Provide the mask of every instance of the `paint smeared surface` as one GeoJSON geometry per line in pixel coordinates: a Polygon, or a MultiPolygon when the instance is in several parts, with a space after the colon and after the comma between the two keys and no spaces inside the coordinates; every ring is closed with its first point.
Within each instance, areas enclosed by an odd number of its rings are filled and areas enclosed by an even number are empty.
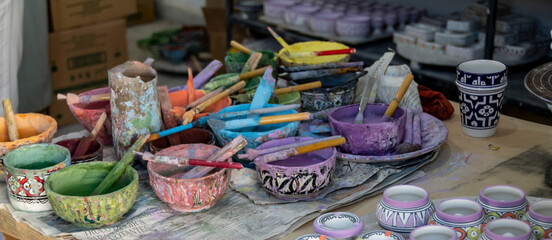
{"type": "MultiPolygon", "coordinates": [[[[286,159],[266,164],[258,157],[255,162],[262,186],[270,193],[279,198],[286,200],[306,200],[313,199],[330,185],[334,173],[336,160],[335,158],[336,150],[332,147],[300,155],[286,159]]],[[[257,149],[258,150],[296,143],[315,139],[308,137],[290,137],[288,138],[273,140],[260,145],[257,149]]]]}
{"type": "MultiPolygon", "coordinates": [[[[113,145],[112,136],[112,125],[110,105],[110,101],[97,101],[99,102],[84,103],[80,103],[69,105],[69,109],[70,109],[73,115],[81,124],[84,128],[90,132],[95,126],[101,115],[105,112],[107,116],[103,126],[99,131],[96,139],[104,145],[113,145]]],[[[95,89],[79,94],[79,96],[88,96],[101,94],[105,94],[109,93],[109,87],[95,89]]]]}
{"type": "Polygon", "coordinates": [[[57,130],[57,122],[51,117],[46,115],[33,113],[28,113],[24,114],[16,114],[15,119],[19,134],[20,139],[13,141],[9,141],[7,125],[5,121],[5,117],[0,117],[0,158],[12,150],[21,146],[39,143],[48,143],[52,141],[53,137],[57,130]]]}
{"type": "MultiPolygon", "coordinates": [[[[161,200],[169,205],[172,209],[183,212],[195,212],[210,208],[214,205],[218,199],[222,197],[227,188],[231,172],[229,169],[223,169],[217,168],[210,174],[202,178],[190,179],[177,179],[184,172],[192,168],[188,166],[179,167],[167,164],[148,162],[148,171],[150,175],[150,183],[155,193],[161,200]]],[[[207,159],[221,148],[213,145],[199,144],[183,144],[164,149],[155,155],[160,156],[182,157],[186,158],[207,159]]]]}
{"type": "MultiPolygon", "coordinates": [[[[103,147],[99,142],[95,140],[96,141],[92,141],[88,150],[84,155],[79,157],[75,157],[71,156],[71,165],[82,163],[96,161],[102,161],[103,155],[103,147]]],[[[72,156],[77,146],[80,141],[80,138],[71,138],[54,143],[61,146],[66,148],[70,151],[72,156]]]]}

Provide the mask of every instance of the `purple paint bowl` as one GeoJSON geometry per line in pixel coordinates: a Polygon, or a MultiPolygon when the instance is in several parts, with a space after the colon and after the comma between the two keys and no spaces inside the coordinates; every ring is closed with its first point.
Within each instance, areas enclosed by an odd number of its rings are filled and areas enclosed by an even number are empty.
{"type": "Polygon", "coordinates": [[[438,225],[427,225],[429,226],[424,226],[414,229],[410,234],[410,240],[454,240],[458,239],[456,233],[452,228],[444,226],[438,225]]]}
{"type": "Polygon", "coordinates": [[[66,148],[70,151],[71,155],[71,165],[88,162],[97,161],[102,161],[103,153],[103,148],[101,144],[96,140],[91,142],[90,146],[87,151],[83,156],[77,157],[73,157],[73,154],[77,146],[80,141],[80,138],[71,138],[73,139],[68,139],[57,142],[55,144],[59,145],[66,148]]]}
{"type": "MultiPolygon", "coordinates": [[[[215,145],[215,138],[213,134],[208,130],[200,128],[192,128],[187,130],[177,133],[173,135],[178,140],[178,144],[174,145],[201,143],[211,145],[215,145]]],[[[164,149],[172,146],[169,141],[169,137],[164,137],[153,141],[149,143],[152,153],[156,153],[164,149]]]]}
{"type": "Polygon", "coordinates": [[[527,221],[530,223],[532,230],[533,236],[538,239],[552,239],[552,200],[542,200],[531,205],[528,212],[525,216],[527,221]]]}
{"type": "Polygon", "coordinates": [[[346,17],[341,18],[336,21],[336,30],[337,34],[341,36],[352,37],[364,37],[368,35],[370,31],[370,24],[371,17],[367,15],[350,15],[346,17]]]}
{"type": "Polygon", "coordinates": [[[436,211],[432,216],[428,224],[436,224],[454,228],[459,240],[465,240],[478,239],[483,230],[483,227],[486,219],[480,204],[472,200],[464,199],[450,199],[442,202],[437,206],[436,211]]]}
{"type": "Polygon", "coordinates": [[[319,13],[311,16],[309,19],[309,26],[311,30],[318,33],[327,34],[335,34],[335,26],[336,20],[342,16],[343,16],[343,12],[322,12],[324,13],[319,13]]]}
{"type": "Polygon", "coordinates": [[[531,237],[531,229],[530,225],[520,220],[514,219],[497,219],[492,221],[487,224],[482,235],[480,239],[505,240],[529,240],[531,237]]]}
{"type": "Polygon", "coordinates": [[[329,114],[329,118],[332,134],[344,136],[348,141],[344,144],[339,146],[341,152],[350,153],[360,155],[385,155],[393,151],[396,145],[403,141],[406,118],[405,112],[402,108],[398,108],[393,115],[391,120],[382,122],[382,117],[387,108],[387,105],[381,104],[371,104],[367,105],[364,114],[364,124],[353,124],[354,120],[358,112],[359,104],[353,104],[336,109],[329,114]]]}
{"type": "MultiPolygon", "coordinates": [[[[259,157],[255,159],[256,168],[262,185],[271,194],[281,199],[288,200],[312,200],[330,185],[335,170],[336,154],[335,148],[331,147],[288,158],[287,159],[266,163],[259,157]]],[[[262,144],[256,149],[259,150],[312,140],[315,138],[307,137],[287,137],[289,138],[278,139],[269,141],[262,144]]]]}
{"type": "Polygon", "coordinates": [[[412,185],[398,185],[387,188],[384,192],[382,199],[378,205],[376,211],[376,216],[378,224],[383,228],[392,231],[404,233],[407,233],[416,228],[427,224],[435,208],[433,204],[429,199],[429,195],[427,191],[420,187],[412,185]]]}
{"type": "MultiPolygon", "coordinates": [[[[99,102],[85,103],[80,103],[69,105],[70,110],[74,116],[81,124],[84,128],[90,132],[92,131],[100,117],[105,112],[107,116],[103,126],[99,131],[96,139],[104,145],[113,145],[112,138],[112,125],[110,105],[110,101],[97,101],[99,102]]],[[[105,94],[109,93],[109,88],[107,87],[92,90],[79,94],[79,96],[105,94]]]]}

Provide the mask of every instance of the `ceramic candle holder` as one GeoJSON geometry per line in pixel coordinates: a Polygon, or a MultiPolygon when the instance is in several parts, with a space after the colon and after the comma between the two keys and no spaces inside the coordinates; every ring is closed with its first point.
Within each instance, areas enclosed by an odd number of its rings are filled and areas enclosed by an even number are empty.
{"type": "Polygon", "coordinates": [[[440,225],[431,225],[427,226],[423,226],[415,229],[410,233],[410,240],[454,240],[458,239],[455,232],[452,228],[440,225]]]}
{"type": "Polygon", "coordinates": [[[535,239],[531,233],[531,229],[530,225],[520,220],[514,219],[497,219],[488,223],[485,228],[483,233],[480,238],[482,240],[526,240],[535,239]]]}
{"type": "Polygon", "coordinates": [[[455,231],[459,240],[469,240],[478,239],[483,230],[485,219],[481,205],[472,200],[464,199],[450,199],[442,202],[438,205],[435,212],[430,219],[428,224],[435,224],[442,225],[453,228],[455,231]]]}
{"type": "Polygon", "coordinates": [[[52,208],[44,190],[45,181],[51,173],[70,165],[71,161],[69,150],[61,146],[53,144],[34,144],[20,147],[8,153],[4,158],[4,165],[6,169],[6,180],[8,187],[8,195],[11,205],[18,210],[30,212],[39,212],[51,210],[52,208]]]}
{"type": "Polygon", "coordinates": [[[505,185],[497,185],[484,188],[481,190],[477,201],[482,205],[484,213],[486,216],[486,221],[489,222],[496,219],[503,218],[522,219],[528,209],[529,204],[526,199],[524,191],[516,187],[505,185]]]}
{"type": "Polygon", "coordinates": [[[529,207],[529,211],[525,215],[525,219],[530,223],[533,236],[537,239],[548,239],[552,238],[552,200],[544,200],[534,203],[529,207]]]}
{"type": "Polygon", "coordinates": [[[317,233],[332,237],[338,239],[351,240],[363,230],[364,224],[361,218],[354,214],[346,212],[331,212],[322,215],[315,219],[313,226],[314,231],[317,233]]]}
{"type": "Polygon", "coordinates": [[[375,230],[373,231],[365,232],[359,235],[358,236],[356,240],[404,240],[403,236],[399,234],[390,231],[380,230],[375,230]]]}
{"type": "Polygon", "coordinates": [[[62,146],[68,149],[71,153],[71,165],[87,162],[98,161],[102,161],[103,155],[103,148],[101,144],[97,141],[92,141],[88,150],[83,156],[78,157],[74,157],[71,151],[75,151],[77,146],[80,141],[80,138],[74,138],[72,139],[68,139],[57,142],[55,144],[62,146]]]}
{"type": "Polygon", "coordinates": [[[308,235],[303,235],[296,238],[293,240],[320,240],[324,238],[327,240],[336,240],[333,238],[325,235],[317,234],[306,234],[308,235]]]}
{"type": "Polygon", "coordinates": [[[435,209],[433,203],[429,199],[428,193],[425,189],[411,185],[400,185],[396,186],[390,187],[384,191],[382,199],[378,205],[376,211],[377,223],[383,228],[392,231],[403,233],[408,233],[418,227],[426,225],[431,215],[435,209]]]}

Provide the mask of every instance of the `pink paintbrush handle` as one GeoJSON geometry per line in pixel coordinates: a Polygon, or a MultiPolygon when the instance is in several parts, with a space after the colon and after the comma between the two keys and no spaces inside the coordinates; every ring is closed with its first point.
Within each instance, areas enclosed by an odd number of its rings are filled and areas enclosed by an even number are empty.
{"type": "Polygon", "coordinates": [[[317,56],[337,55],[344,54],[352,54],[356,52],[356,49],[354,48],[348,48],[350,49],[333,50],[321,51],[317,51],[315,52],[317,56]]]}
{"type": "Polygon", "coordinates": [[[189,159],[188,161],[188,165],[201,166],[211,167],[222,168],[241,169],[243,166],[239,163],[234,162],[218,161],[210,161],[193,159],[189,159]]]}

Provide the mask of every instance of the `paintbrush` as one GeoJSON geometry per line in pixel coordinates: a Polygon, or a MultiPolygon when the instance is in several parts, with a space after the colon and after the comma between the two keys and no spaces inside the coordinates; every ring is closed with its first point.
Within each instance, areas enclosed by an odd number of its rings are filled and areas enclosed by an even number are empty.
{"type": "Polygon", "coordinates": [[[87,95],[81,96],[71,93],[67,93],[67,95],[61,94],[57,94],[57,99],[60,100],[66,100],[68,105],[72,105],[78,103],[88,103],[100,101],[106,101],[110,100],[110,94],[87,95]]]}
{"type": "Polygon", "coordinates": [[[410,73],[406,75],[406,76],[393,99],[389,105],[382,118],[382,122],[389,121],[398,107],[399,104],[402,99],[402,98],[408,89],[414,77],[411,73],[410,73]]]}
{"type": "Polygon", "coordinates": [[[219,88],[213,91],[206,94],[200,98],[194,101],[183,107],[182,108],[183,111],[187,111],[187,110],[195,107],[209,99],[214,96],[220,93],[224,90],[224,87],[219,87],[219,88]]]}
{"type": "Polygon", "coordinates": [[[344,137],[340,137],[332,139],[303,146],[287,149],[277,152],[275,152],[260,156],[260,161],[267,163],[286,159],[295,156],[327,148],[342,145],[347,141],[344,137]]]}
{"type": "Polygon", "coordinates": [[[244,154],[238,154],[238,158],[243,159],[254,159],[261,155],[264,155],[288,149],[295,148],[325,141],[342,137],[343,136],[337,135],[333,136],[306,141],[292,144],[275,147],[266,149],[259,150],[251,149],[247,149],[246,153],[244,154]]]}
{"type": "Polygon", "coordinates": [[[287,114],[281,115],[261,117],[256,117],[241,119],[225,121],[220,120],[216,119],[208,119],[208,123],[215,131],[223,129],[229,130],[260,126],[261,125],[267,125],[272,124],[289,122],[300,121],[311,119],[313,115],[308,112],[303,112],[301,113],[287,114]]]}
{"type": "Polygon", "coordinates": [[[192,121],[192,120],[196,114],[198,114],[204,110],[211,105],[223,98],[224,98],[238,90],[244,87],[247,84],[243,81],[240,81],[231,87],[209,99],[202,103],[196,107],[189,110],[182,115],[183,123],[183,125],[187,124],[192,121]]]}
{"type": "MultiPolygon", "coordinates": [[[[211,61],[204,69],[195,76],[194,80],[194,84],[195,88],[199,89],[202,88],[206,81],[207,81],[221,68],[223,64],[219,61],[215,59],[215,60],[211,61]]],[[[179,86],[168,89],[170,93],[177,91],[184,90],[188,89],[186,85],[182,86],[179,86]]]]}
{"type": "Polygon", "coordinates": [[[173,134],[195,127],[199,127],[203,126],[207,122],[207,118],[201,118],[196,121],[189,123],[185,125],[182,125],[172,128],[153,134],[149,137],[147,141],[149,142],[173,134]]]}
{"type": "Polygon", "coordinates": [[[364,62],[360,61],[356,61],[358,62],[335,63],[327,63],[312,65],[297,66],[281,67],[281,72],[289,72],[287,73],[295,72],[308,71],[325,69],[344,68],[361,68],[364,66],[364,62]]]}
{"type": "Polygon", "coordinates": [[[124,172],[127,166],[129,166],[132,161],[134,157],[134,151],[138,151],[144,145],[146,141],[149,137],[149,134],[139,137],[127,151],[123,157],[109,172],[96,188],[92,192],[90,195],[98,195],[105,194],[108,189],[119,179],[124,172]]]}
{"type": "Polygon", "coordinates": [[[15,119],[15,115],[12,106],[11,102],[9,98],[6,98],[2,100],[2,103],[4,111],[4,112],[6,124],[7,124],[8,134],[10,141],[15,141],[19,139],[19,135],[15,119]]]}
{"type": "Polygon", "coordinates": [[[273,30],[269,27],[267,27],[268,30],[271,34],[282,46],[287,52],[291,53],[291,49],[290,47],[285,40],[281,37],[273,30]]]}
{"type": "Polygon", "coordinates": [[[236,41],[232,40],[230,43],[231,46],[244,53],[248,55],[253,51],[243,45],[239,43],[236,41]]]}
{"type": "Polygon", "coordinates": [[[76,149],[72,155],[72,157],[79,157],[85,155],[89,148],[91,144],[95,139],[99,131],[102,127],[107,117],[106,113],[104,111],[100,117],[95,126],[91,132],[89,136],[83,137],[80,140],[76,148],[76,149]]]}
{"type": "Polygon", "coordinates": [[[211,113],[209,114],[209,118],[216,119],[224,119],[238,117],[253,115],[256,115],[269,113],[286,111],[300,108],[301,104],[292,104],[288,105],[285,105],[273,107],[257,109],[253,110],[248,110],[232,112],[220,113],[211,113]]]}
{"type": "MultiPolygon", "coordinates": [[[[206,160],[210,161],[225,161],[230,158],[239,151],[247,145],[247,141],[242,137],[244,136],[240,135],[235,138],[227,144],[221,149],[212,155],[206,160]]],[[[183,179],[188,179],[197,178],[201,177],[210,172],[214,168],[210,167],[195,167],[178,178],[183,179]]]]}
{"type": "Polygon", "coordinates": [[[210,81],[209,83],[205,84],[204,89],[207,90],[213,90],[222,86],[233,84],[241,80],[243,80],[251,78],[262,75],[265,71],[266,71],[267,67],[262,67],[264,68],[257,69],[246,73],[242,73],[237,75],[231,75],[225,78],[219,79],[215,81],[210,81]]]}
{"type": "Polygon", "coordinates": [[[193,74],[191,68],[188,68],[188,76],[187,87],[188,99],[188,103],[193,103],[195,100],[195,91],[193,83],[193,74]]]}
{"type": "Polygon", "coordinates": [[[288,52],[284,52],[283,54],[287,56],[289,58],[304,58],[308,57],[327,56],[332,55],[351,54],[356,53],[356,49],[354,48],[349,48],[349,49],[329,50],[320,51],[302,52],[292,52],[294,53],[288,52]]]}
{"type": "MultiPolygon", "coordinates": [[[[320,81],[316,81],[314,82],[292,86],[284,88],[275,89],[272,94],[273,101],[274,99],[274,95],[282,94],[286,93],[295,92],[299,92],[317,88],[319,88],[323,85],[320,81]]],[[[254,92],[240,94],[232,96],[232,98],[233,98],[240,102],[245,102],[252,101],[253,98],[256,93],[256,91],[254,92]]]]}
{"type": "Polygon", "coordinates": [[[143,152],[145,153],[134,151],[134,154],[142,156],[143,160],[149,161],[157,163],[172,164],[170,165],[185,166],[189,165],[192,166],[202,166],[218,168],[222,168],[239,169],[243,168],[242,164],[234,162],[212,161],[203,160],[197,159],[184,158],[167,156],[156,156],[149,152],[143,152]]]}

